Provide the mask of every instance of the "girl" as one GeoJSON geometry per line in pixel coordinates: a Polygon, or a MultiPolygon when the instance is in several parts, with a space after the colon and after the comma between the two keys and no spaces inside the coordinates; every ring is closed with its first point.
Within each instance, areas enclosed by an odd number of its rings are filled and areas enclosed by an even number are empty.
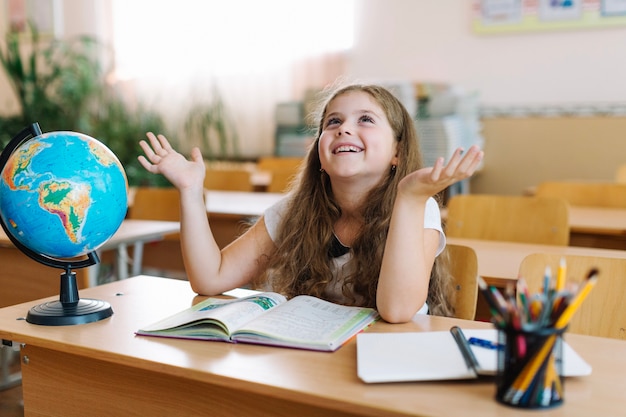
{"type": "Polygon", "coordinates": [[[190,161],[173,149],[163,135],[146,134],[150,142],[139,142],[145,154],[137,158],[149,172],[162,174],[180,191],[181,211],[181,243],[187,275],[194,292],[205,295],[215,295],[234,288],[249,285],[279,292],[289,297],[299,294],[314,295],[337,303],[377,308],[383,320],[394,323],[407,322],[417,312],[427,312],[429,300],[431,312],[449,315],[445,284],[437,274],[431,275],[436,256],[444,250],[445,242],[438,205],[433,196],[454,183],[472,175],[482,159],[484,153],[473,145],[463,157],[461,148],[456,150],[446,166],[440,157],[432,167],[422,168],[418,141],[413,120],[400,102],[386,88],[370,85],[351,85],[335,91],[322,108],[316,140],[309,150],[297,181],[284,199],[271,208],[239,238],[220,251],[210,230],[203,198],[204,161],[198,148],[193,148],[190,161]]]}

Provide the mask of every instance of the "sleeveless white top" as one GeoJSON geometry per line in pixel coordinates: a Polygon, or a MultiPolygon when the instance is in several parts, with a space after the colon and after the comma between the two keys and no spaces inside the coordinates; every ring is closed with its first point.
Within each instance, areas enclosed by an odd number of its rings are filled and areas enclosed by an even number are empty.
{"type": "MultiPolygon", "coordinates": [[[[343,295],[341,290],[343,278],[351,272],[350,267],[348,263],[352,256],[351,250],[346,253],[332,259],[333,264],[331,268],[333,273],[333,277],[329,286],[324,296],[331,301],[340,304],[345,304],[347,301],[343,295]]],[[[440,239],[436,255],[438,256],[443,250],[446,244],[446,239],[442,228],[440,211],[437,203],[433,198],[429,198],[426,205],[424,223],[424,228],[439,230],[440,239]]],[[[267,209],[264,214],[264,219],[267,231],[272,241],[276,242],[279,224],[285,212],[289,197],[285,197],[267,209]]],[[[416,314],[428,314],[428,308],[426,302],[423,307],[416,314]]]]}

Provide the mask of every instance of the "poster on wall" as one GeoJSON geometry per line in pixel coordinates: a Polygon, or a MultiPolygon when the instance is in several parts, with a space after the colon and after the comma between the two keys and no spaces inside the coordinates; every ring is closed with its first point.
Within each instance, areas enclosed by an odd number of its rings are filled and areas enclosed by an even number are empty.
{"type": "Polygon", "coordinates": [[[626,26],[626,0],[473,0],[472,7],[472,27],[474,32],[480,34],[489,34],[513,32],[554,30],[626,26]]]}

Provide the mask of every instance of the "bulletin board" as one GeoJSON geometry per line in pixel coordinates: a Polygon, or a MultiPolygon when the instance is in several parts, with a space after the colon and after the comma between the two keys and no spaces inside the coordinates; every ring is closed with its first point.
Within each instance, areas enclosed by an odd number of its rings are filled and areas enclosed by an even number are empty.
{"type": "Polygon", "coordinates": [[[492,34],[512,32],[555,30],[626,26],[626,0],[472,0],[472,25],[474,33],[483,34],[492,34]]]}

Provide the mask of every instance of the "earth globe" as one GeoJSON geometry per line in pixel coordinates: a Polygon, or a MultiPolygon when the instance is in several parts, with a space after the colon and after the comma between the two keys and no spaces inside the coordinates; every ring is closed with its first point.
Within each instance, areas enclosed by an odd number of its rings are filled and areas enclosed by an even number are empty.
{"type": "Polygon", "coordinates": [[[110,304],[100,300],[79,298],[74,269],[95,265],[99,260],[96,250],[109,240],[120,226],[126,214],[128,202],[128,186],[126,174],[120,162],[113,152],[101,142],[85,134],[67,131],[42,133],[37,122],[17,134],[0,154],[0,224],[14,245],[32,259],[48,266],[62,269],[59,301],[48,302],[32,307],[26,317],[27,322],[43,325],[67,325],[89,323],[109,317],[113,314],[110,304]]]}

